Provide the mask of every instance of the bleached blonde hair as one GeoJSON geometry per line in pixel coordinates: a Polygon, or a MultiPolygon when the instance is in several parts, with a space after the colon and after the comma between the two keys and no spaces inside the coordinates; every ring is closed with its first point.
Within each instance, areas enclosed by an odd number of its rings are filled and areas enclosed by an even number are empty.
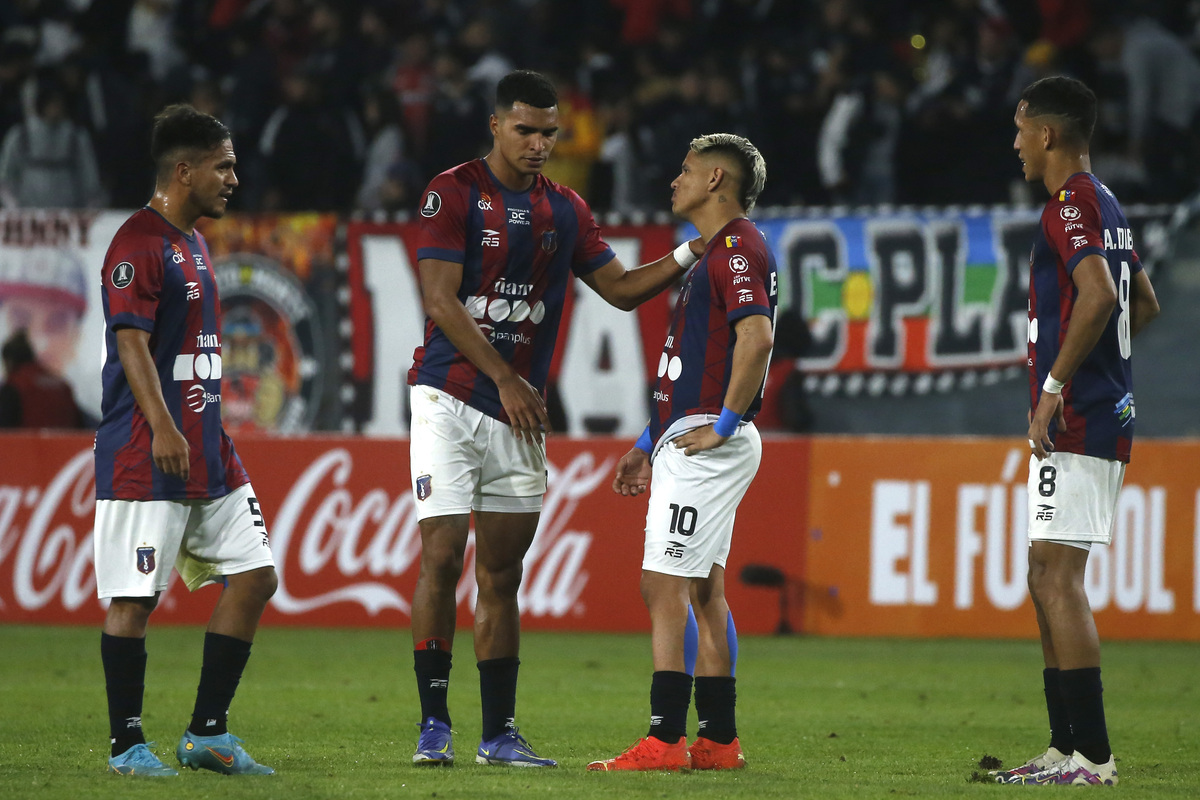
{"type": "Polygon", "coordinates": [[[739,172],[740,195],[739,200],[745,212],[752,210],[765,185],[766,177],[766,168],[765,161],[757,148],[746,138],[735,134],[723,133],[713,133],[693,139],[690,144],[690,149],[700,155],[721,155],[729,157],[737,165],[739,172]]]}

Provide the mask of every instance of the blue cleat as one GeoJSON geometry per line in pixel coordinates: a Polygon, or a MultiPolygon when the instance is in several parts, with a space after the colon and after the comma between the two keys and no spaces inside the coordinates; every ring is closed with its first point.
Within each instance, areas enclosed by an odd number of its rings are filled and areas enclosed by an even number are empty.
{"type": "Polygon", "coordinates": [[[140,743],[131,747],[122,754],[112,757],[108,761],[108,771],[114,773],[122,775],[131,775],[143,777],[166,777],[179,775],[177,771],[163,764],[159,758],[150,750],[151,743],[140,743]]]}
{"type": "Polygon", "coordinates": [[[538,757],[532,750],[530,745],[518,732],[517,728],[511,727],[491,740],[481,742],[476,759],[477,764],[522,767],[557,767],[556,760],[538,757]]]}
{"type": "Polygon", "coordinates": [[[197,736],[185,730],[176,750],[176,755],[181,765],[194,770],[205,769],[223,774],[234,775],[271,775],[275,772],[272,768],[258,763],[241,747],[242,740],[229,733],[212,736],[197,736]]]}
{"type": "Polygon", "coordinates": [[[427,766],[452,765],[454,761],[454,752],[452,742],[452,731],[448,725],[434,717],[429,717],[419,725],[420,733],[416,751],[412,758],[413,764],[427,766]]]}

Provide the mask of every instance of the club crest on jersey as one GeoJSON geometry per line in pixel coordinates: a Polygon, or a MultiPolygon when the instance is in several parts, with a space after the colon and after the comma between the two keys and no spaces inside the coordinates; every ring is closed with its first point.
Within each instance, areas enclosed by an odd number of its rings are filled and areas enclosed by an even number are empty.
{"type": "Polygon", "coordinates": [[[1072,221],[1078,219],[1081,215],[1080,210],[1074,206],[1065,206],[1060,209],[1060,217],[1066,221],[1072,221]]]}
{"type": "Polygon", "coordinates": [[[1132,393],[1128,393],[1115,404],[1115,413],[1122,427],[1126,426],[1136,418],[1136,412],[1132,393]]]}
{"type": "Polygon", "coordinates": [[[432,494],[432,480],[431,475],[427,474],[418,477],[416,481],[416,491],[418,500],[423,501],[429,498],[432,494]]]}
{"type": "Polygon", "coordinates": [[[726,236],[725,239],[725,243],[727,248],[737,248],[741,246],[741,236],[726,236]]]}
{"type": "Polygon", "coordinates": [[[544,252],[551,253],[555,252],[557,249],[557,240],[556,229],[542,232],[541,246],[544,252]]]}
{"type": "Polygon", "coordinates": [[[745,273],[749,267],[747,259],[743,256],[738,254],[730,258],[729,265],[733,272],[739,274],[745,273]]]}
{"type": "Polygon", "coordinates": [[[122,289],[126,288],[132,283],[135,271],[133,265],[129,262],[125,261],[116,265],[111,274],[111,282],[114,287],[118,289],[122,289]]]}
{"type": "Polygon", "coordinates": [[[1063,190],[1059,192],[1058,199],[1061,202],[1068,202],[1075,196],[1075,192],[1072,190],[1063,190]]]}
{"type": "Polygon", "coordinates": [[[440,196],[436,191],[429,191],[426,195],[425,200],[421,208],[420,213],[422,216],[427,218],[435,216],[440,210],[442,203],[440,196]]]}
{"type": "Polygon", "coordinates": [[[137,567],[140,572],[147,575],[152,573],[156,567],[155,548],[148,546],[136,547],[136,553],[137,567]]]}

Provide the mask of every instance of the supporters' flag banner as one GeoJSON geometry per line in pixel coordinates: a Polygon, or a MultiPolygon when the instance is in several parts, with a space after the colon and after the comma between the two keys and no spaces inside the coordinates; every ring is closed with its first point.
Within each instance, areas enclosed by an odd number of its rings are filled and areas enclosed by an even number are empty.
{"type": "MultiPolygon", "coordinates": [[[[809,391],[878,395],[951,390],[973,386],[988,371],[1010,376],[1022,375],[1026,356],[1029,258],[1041,210],[929,209],[781,216],[755,220],[775,252],[779,267],[780,309],[799,313],[807,323],[812,340],[799,362],[809,391]]],[[[1172,206],[1128,208],[1138,254],[1150,269],[1165,247],[1172,206]]],[[[695,234],[685,225],[679,238],[695,234]]]]}
{"type": "Polygon", "coordinates": [[[17,330],[27,329],[36,357],[51,371],[69,382],[79,406],[86,414],[96,419],[100,417],[103,340],[103,311],[100,300],[100,275],[105,253],[114,234],[131,213],[58,210],[0,209],[0,343],[17,330]]]}
{"type": "MultiPolygon", "coordinates": [[[[1034,614],[1026,589],[1025,486],[1028,452],[1023,441],[995,439],[888,439],[821,437],[765,440],[762,466],[739,510],[725,585],[740,630],[747,633],[796,632],[837,635],[942,636],[1036,638],[1034,614]]],[[[408,472],[408,443],[403,439],[245,437],[237,442],[265,515],[281,581],[264,620],[269,624],[409,627],[421,541],[408,472]]],[[[649,619],[638,590],[647,499],[617,497],[610,487],[616,463],[629,444],[615,440],[551,438],[549,445],[549,485],[539,530],[526,561],[520,599],[524,626],[531,629],[648,631],[649,619]]],[[[1112,546],[1093,548],[1085,586],[1103,638],[1200,639],[1200,442],[1138,442],[1120,497],[1112,546]]],[[[94,483],[90,440],[80,435],[0,434],[0,622],[99,623],[105,611],[95,594],[92,541],[94,483]]],[[[175,578],[154,613],[158,623],[205,621],[220,589],[207,587],[191,595],[175,578]]],[[[460,625],[470,625],[475,594],[473,542],[457,593],[460,625]]]]}

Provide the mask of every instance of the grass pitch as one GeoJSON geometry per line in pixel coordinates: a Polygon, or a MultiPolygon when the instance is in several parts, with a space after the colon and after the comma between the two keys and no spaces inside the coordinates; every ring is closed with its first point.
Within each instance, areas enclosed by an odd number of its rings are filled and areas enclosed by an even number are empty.
{"type": "MultiPolygon", "coordinates": [[[[587,761],[616,754],[646,732],[648,714],[649,646],[645,635],[525,633],[517,721],[537,751],[561,761],[557,771],[477,767],[472,759],[479,737],[478,681],[468,637],[459,637],[450,694],[459,764],[451,768],[415,768],[410,763],[419,715],[407,631],[263,629],[231,713],[230,726],[257,759],[276,768],[273,778],[236,778],[186,771],[177,779],[137,780],[106,775],[107,729],[98,629],[0,625],[0,798],[470,798],[688,798],[991,797],[1039,790],[977,782],[980,759],[990,754],[1012,766],[1035,754],[1047,741],[1038,646],[1033,642],[857,640],[795,637],[742,637],[738,676],[738,721],[749,768],[741,772],[664,774],[586,773],[587,761]]],[[[1119,761],[1122,795],[1132,797],[1195,797],[1200,780],[1200,705],[1194,685],[1200,645],[1108,642],[1103,646],[1108,723],[1119,761]]],[[[204,637],[200,628],[151,628],[144,726],[166,763],[174,765],[174,747],[190,716],[204,637]]]]}

